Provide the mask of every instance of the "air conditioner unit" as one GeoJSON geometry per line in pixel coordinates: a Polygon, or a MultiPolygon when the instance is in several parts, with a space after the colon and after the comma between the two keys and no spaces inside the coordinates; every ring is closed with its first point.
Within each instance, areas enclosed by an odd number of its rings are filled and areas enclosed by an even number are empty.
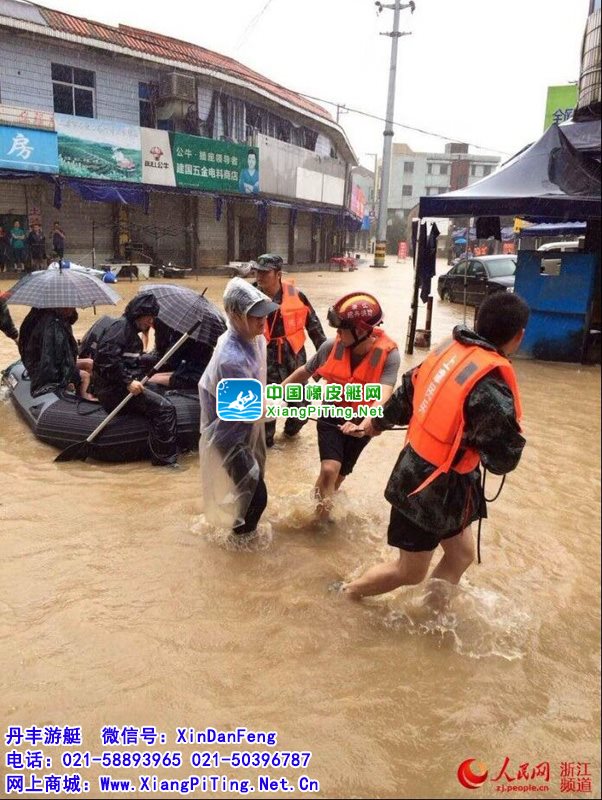
{"type": "Polygon", "coordinates": [[[196,102],[196,89],[194,76],[187,75],[175,72],[161,74],[159,84],[159,100],[164,101],[174,99],[184,100],[190,102],[196,102]]]}

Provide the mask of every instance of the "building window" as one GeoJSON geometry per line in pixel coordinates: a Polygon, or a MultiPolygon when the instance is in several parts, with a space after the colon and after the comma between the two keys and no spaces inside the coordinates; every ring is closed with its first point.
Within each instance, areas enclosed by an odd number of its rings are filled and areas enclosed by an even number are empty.
{"type": "Polygon", "coordinates": [[[427,174],[431,175],[432,173],[433,175],[433,165],[432,163],[428,163],[427,166],[427,174]]]}
{"type": "Polygon", "coordinates": [[[412,185],[403,185],[402,190],[402,196],[412,196],[412,185]]]}
{"type": "Polygon", "coordinates": [[[95,73],[91,71],[54,63],[50,66],[53,85],[54,112],[90,118],[94,117],[95,73]]]}
{"type": "Polygon", "coordinates": [[[443,194],[450,190],[449,189],[448,187],[439,187],[438,190],[438,194],[443,194]]]}
{"type": "Polygon", "coordinates": [[[426,187],[426,195],[428,196],[432,196],[438,194],[438,191],[437,187],[426,187]]]}
{"type": "Polygon", "coordinates": [[[139,82],[139,115],[140,127],[151,128],[156,128],[153,98],[153,87],[148,83],[139,82]]]}
{"type": "Polygon", "coordinates": [[[440,164],[439,167],[439,174],[442,175],[447,175],[448,173],[448,164],[440,164]]]}
{"type": "Polygon", "coordinates": [[[477,175],[477,169],[476,165],[472,164],[470,168],[470,175],[474,177],[475,176],[477,175]]]}
{"type": "Polygon", "coordinates": [[[487,175],[491,174],[493,167],[490,165],[484,165],[483,168],[483,175],[485,176],[489,176],[487,175]]]}
{"type": "Polygon", "coordinates": [[[409,174],[413,173],[414,169],[414,163],[412,162],[404,162],[404,173],[409,174]]]}

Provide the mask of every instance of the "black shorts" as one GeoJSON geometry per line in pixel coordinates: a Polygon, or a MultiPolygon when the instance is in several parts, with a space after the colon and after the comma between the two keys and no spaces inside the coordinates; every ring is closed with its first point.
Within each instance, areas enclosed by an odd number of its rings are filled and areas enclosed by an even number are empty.
{"type": "Polygon", "coordinates": [[[388,545],[410,552],[422,552],[435,550],[440,541],[457,536],[463,529],[441,534],[423,529],[414,523],[394,506],[392,506],[387,534],[388,545]]]}
{"type": "Polygon", "coordinates": [[[362,451],[370,441],[370,437],[357,438],[342,433],[334,426],[339,424],[334,420],[329,419],[327,423],[325,420],[319,420],[317,426],[320,460],[334,460],[341,464],[340,476],[347,476],[351,473],[362,451]]]}

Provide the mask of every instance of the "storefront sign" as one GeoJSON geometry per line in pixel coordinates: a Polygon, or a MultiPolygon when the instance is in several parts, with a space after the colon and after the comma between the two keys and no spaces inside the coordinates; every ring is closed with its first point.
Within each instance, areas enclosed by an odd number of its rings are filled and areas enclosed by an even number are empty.
{"type": "Polygon", "coordinates": [[[353,185],[351,193],[350,208],[351,212],[356,216],[363,219],[366,199],[363,190],[357,185],[353,185]]]}
{"type": "Polygon", "coordinates": [[[58,173],[57,135],[53,132],[35,130],[27,128],[0,126],[0,168],[33,172],[58,173]]]}
{"type": "Polygon", "coordinates": [[[0,104],[0,124],[12,126],[47,130],[54,131],[54,114],[50,112],[8,106],[0,104]]]}
{"type": "Polygon", "coordinates": [[[257,194],[259,190],[259,163],[258,148],[246,146],[179,133],[171,134],[173,160],[175,172],[176,185],[181,187],[251,194],[257,194]]]}
{"type": "Polygon", "coordinates": [[[142,160],[140,144],[140,128],[117,122],[56,114],[55,121],[58,138],[59,174],[71,177],[102,179],[115,181],[142,182],[142,160]]]}
{"type": "Polygon", "coordinates": [[[167,131],[145,128],[140,128],[142,163],[142,177],[143,183],[174,187],[176,186],[174,167],[169,135],[167,131]]]}
{"type": "Polygon", "coordinates": [[[578,100],[578,88],[576,84],[548,86],[544,127],[546,131],[554,122],[559,124],[572,118],[573,112],[578,100]]]}

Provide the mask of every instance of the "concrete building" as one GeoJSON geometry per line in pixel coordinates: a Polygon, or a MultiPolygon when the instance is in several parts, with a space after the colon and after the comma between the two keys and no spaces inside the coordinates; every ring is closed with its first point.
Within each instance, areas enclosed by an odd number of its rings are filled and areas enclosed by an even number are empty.
{"type": "Polygon", "coordinates": [[[9,230],[16,218],[26,227],[39,220],[48,235],[56,219],[67,233],[67,256],[89,264],[92,251],[97,261],[109,258],[153,259],[205,267],[251,258],[267,250],[280,252],[289,264],[321,262],[343,249],[347,228],[359,223],[349,211],[350,193],[348,175],[358,162],[344,131],[323,108],[233,60],[196,45],[122,25],[112,27],[18,0],[0,0],[0,224],[9,230]],[[37,162],[34,153],[45,152],[44,160],[37,162]]]}
{"type": "Polygon", "coordinates": [[[464,187],[488,175],[495,170],[500,161],[500,157],[485,155],[475,155],[468,152],[468,145],[463,143],[446,143],[444,152],[415,152],[405,143],[393,143],[391,179],[388,204],[389,218],[395,216],[402,220],[407,219],[409,213],[417,204],[420,197],[443,193],[464,187]]]}

